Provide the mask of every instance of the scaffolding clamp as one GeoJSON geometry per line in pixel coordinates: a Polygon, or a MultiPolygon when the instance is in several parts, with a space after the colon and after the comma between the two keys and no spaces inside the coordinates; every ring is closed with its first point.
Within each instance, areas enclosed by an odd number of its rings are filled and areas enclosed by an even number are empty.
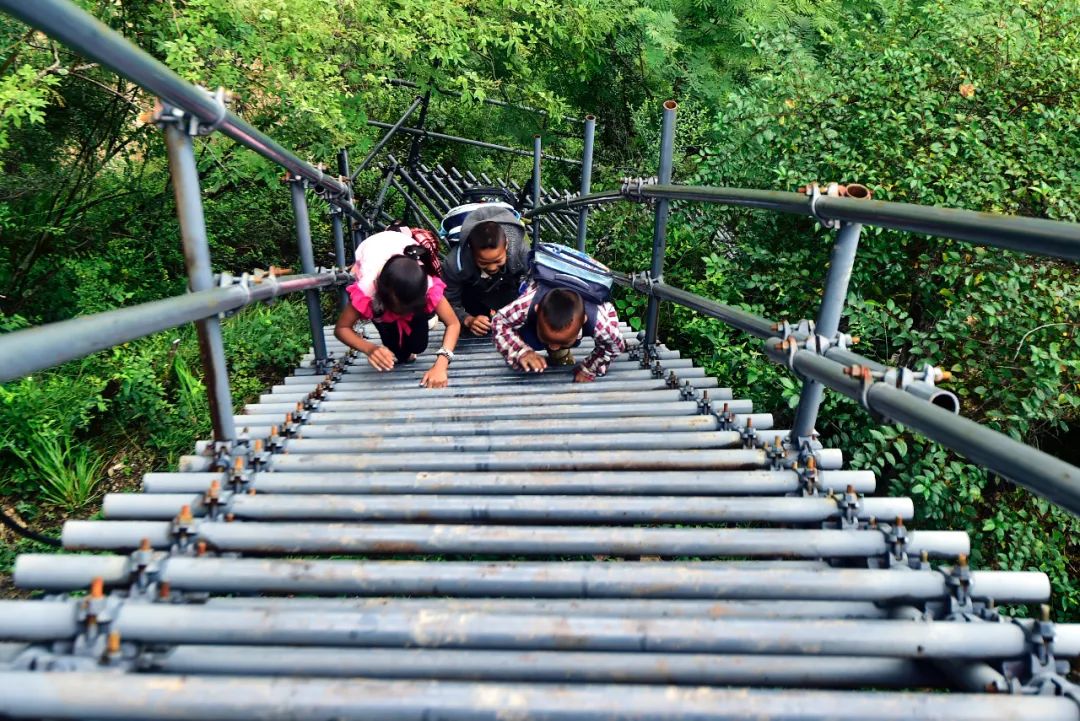
{"type": "Polygon", "coordinates": [[[201,86],[196,86],[206,94],[216,107],[216,115],[211,121],[204,121],[195,115],[161,100],[157,99],[148,119],[160,128],[168,124],[175,124],[191,136],[204,136],[215,132],[228,117],[228,104],[232,102],[233,94],[221,87],[212,92],[201,86]]]}
{"type": "Polygon", "coordinates": [[[905,526],[902,517],[897,517],[894,525],[881,524],[880,529],[885,537],[886,553],[884,557],[885,567],[894,567],[908,565],[907,546],[909,537],[905,526]]]}
{"type": "Polygon", "coordinates": [[[202,501],[206,511],[206,516],[209,520],[214,521],[218,520],[222,514],[221,483],[217,480],[213,480],[203,497],[202,501]]]}
{"type": "Polygon", "coordinates": [[[192,513],[190,505],[184,504],[178,514],[171,523],[170,532],[173,543],[172,548],[175,552],[186,554],[192,550],[197,534],[197,525],[192,513]]]}
{"type": "Polygon", "coordinates": [[[219,471],[228,469],[233,466],[234,458],[246,455],[247,439],[242,437],[232,441],[214,441],[208,450],[208,454],[211,458],[210,469],[219,471]]]}
{"type": "Polygon", "coordinates": [[[835,498],[838,509],[840,513],[840,528],[845,530],[854,529],[860,529],[860,524],[859,520],[863,505],[862,498],[856,491],[853,485],[848,485],[843,496],[836,496],[835,498]]]}
{"type": "Polygon", "coordinates": [[[1018,692],[1027,695],[1062,696],[1080,704],[1080,687],[1068,680],[1069,662],[1054,658],[1055,626],[1050,617],[1050,606],[1043,603],[1040,607],[1040,616],[1038,620],[1012,619],[1012,623],[1023,629],[1029,645],[1029,652],[1024,659],[1006,661],[1002,666],[1006,677],[1018,692]]]}
{"type": "Polygon", "coordinates": [[[962,617],[975,612],[971,593],[971,585],[972,581],[968,558],[966,554],[959,554],[956,562],[945,577],[946,586],[949,591],[949,605],[947,618],[962,617]]]}
{"type": "Polygon", "coordinates": [[[721,409],[718,413],[714,408],[710,409],[714,416],[718,422],[718,430],[725,431],[729,431],[736,428],[736,420],[734,412],[730,408],[729,404],[724,402],[721,409]]]}
{"type": "Polygon", "coordinates": [[[252,441],[249,463],[252,470],[257,472],[267,467],[271,458],[271,452],[266,448],[266,444],[263,439],[256,439],[252,441]]]}
{"type": "Polygon", "coordinates": [[[79,601],[76,610],[76,619],[79,625],[79,630],[72,643],[71,655],[94,658],[106,664],[120,654],[119,634],[111,629],[111,625],[116,618],[123,600],[114,594],[105,595],[103,578],[95,577],[91,582],[87,595],[79,601]]]}
{"type": "Polygon", "coordinates": [[[228,476],[228,481],[233,492],[241,492],[247,489],[252,481],[252,477],[246,459],[242,457],[239,457],[234,460],[228,476]]]}
{"type": "Polygon", "coordinates": [[[697,397],[697,391],[691,384],[689,380],[684,380],[681,386],[678,388],[680,392],[680,399],[684,401],[694,401],[697,397]]]}
{"type": "Polygon", "coordinates": [[[747,417],[745,425],[739,430],[742,442],[743,448],[750,449],[757,447],[757,442],[758,436],[751,417],[747,417]]]}
{"type": "Polygon", "coordinates": [[[766,457],[772,470],[781,470],[784,466],[787,456],[787,450],[780,435],[775,435],[773,444],[766,443],[763,449],[765,451],[766,457]]]}
{"type": "Polygon", "coordinates": [[[652,199],[644,196],[642,192],[646,186],[658,184],[659,180],[657,176],[643,177],[631,177],[627,176],[622,179],[622,184],[620,190],[620,194],[627,198],[638,202],[651,203],[652,199]]]}
{"type": "Polygon", "coordinates": [[[819,483],[820,481],[819,471],[817,465],[817,460],[815,456],[810,455],[801,463],[796,463],[792,468],[798,475],[801,494],[804,496],[815,496],[819,495],[820,487],[819,483]]]}
{"type": "MultiPolygon", "coordinates": [[[[810,213],[824,228],[831,229],[839,227],[839,221],[823,217],[819,212],[816,205],[823,194],[817,181],[808,184],[800,188],[799,191],[805,193],[810,199],[810,213]]],[[[836,183],[829,183],[826,188],[824,195],[836,197],[840,196],[839,190],[840,186],[836,183]]]]}
{"type": "Polygon", "coordinates": [[[159,561],[160,557],[153,549],[149,538],[142,538],[138,548],[131,553],[129,566],[130,570],[130,584],[129,597],[144,597],[150,594],[156,582],[160,569],[159,561]]]}

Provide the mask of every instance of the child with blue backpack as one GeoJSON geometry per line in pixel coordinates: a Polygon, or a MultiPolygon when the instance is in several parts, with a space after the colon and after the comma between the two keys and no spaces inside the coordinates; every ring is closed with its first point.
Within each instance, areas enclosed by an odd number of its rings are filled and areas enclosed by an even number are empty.
{"type": "Polygon", "coordinates": [[[492,322],[495,346],[512,368],[528,372],[542,372],[550,365],[571,365],[575,363],[571,349],[579,345],[583,336],[594,338],[594,350],[574,371],[574,382],[586,383],[606,374],[610,363],[626,349],[615,307],[610,301],[611,276],[607,268],[582,253],[552,244],[539,244],[534,252],[531,282],[520,297],[496,313],[492,322]]]}

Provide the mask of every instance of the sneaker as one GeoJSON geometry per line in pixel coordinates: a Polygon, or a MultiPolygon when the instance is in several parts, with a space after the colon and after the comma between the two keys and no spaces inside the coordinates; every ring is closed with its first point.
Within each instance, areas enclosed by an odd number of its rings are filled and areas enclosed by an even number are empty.
{"type": "Polygon", "coordinates": [[[555,366],[571,366],[575,365],[575,359],[570,349],[562,349],[557,351],[548,351],[548,360],[550,365],[555,366]]]}

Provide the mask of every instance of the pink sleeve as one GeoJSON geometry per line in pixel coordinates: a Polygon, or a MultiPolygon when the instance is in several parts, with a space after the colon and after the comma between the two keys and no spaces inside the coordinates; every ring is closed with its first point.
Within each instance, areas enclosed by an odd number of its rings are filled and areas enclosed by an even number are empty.
{"type": "Polygon", "coordinates": [[[369,320],[373,318],[372,298],[368,295],[360,288],[358,283],[354,283],[346,287],[346,291],[349,296],[351,305],[359,312],[362,318],[369,320]]]}
{"type": "Polygon", "coordinates": [[[430,279],[427,295],[426,313],[432,313],[443,298],[445,294],[446,284],[441,278],[435,277],[430,279]]]}

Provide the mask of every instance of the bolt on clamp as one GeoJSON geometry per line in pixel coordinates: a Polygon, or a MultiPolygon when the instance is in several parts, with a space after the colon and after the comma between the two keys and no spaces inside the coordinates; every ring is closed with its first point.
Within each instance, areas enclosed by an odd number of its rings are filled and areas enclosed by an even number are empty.
{"type": "Polygon", "coordinates": [[[643,177],[633,177],[627,176],[622,179],[622,184],[620,188],[620,194],[632,200],[640,202],[651,202],[651,199],[645,197],[642,193],[644,187],[658,184],[659,180],[657,176],[643,177]]]}
{"type": "Polygon", "coordinates": [[[880,530],[884,534],[887,551],[883,558],[885,567],[895,567],[907,565],[909,559],[906,551],[909,538],[907,530],[901,517],[897,517],[894,525],[880,524],[880,530]]]}
{"type": "Polygon", "coordinates": [[[967,554],[959,554],[956,563],[945,577],[946,586],[949,591],[949,605],[947,617],[960,617],[974,612],[973,601],[971,594],[971,586],[972,580],[967,554]]]}
{"type": "Polygon", "coordinates": [[[1055,658],[1054,645],[1056,630],[1050,616],[1050,606],[1043,603],[1040,607],[1040,617],[1033,622],[1023,619],[1008,619],[1023,630],[1028,644],[1028,652],[1023,659],[1006,661],[1003,665],[1003,670],[1012,687],[1013,693],[1066,697],[1080,704],[1080,687],[1068,680],[1069,662],[1055,658]]]}
{"type": "Polygon", "coordinates": [[[91,582],[87,595],[79,601],[76,610],[76,619],[79,625],[79,630],[72,644],[71,655],[107,660],[109,652],[119,653],[119,635],[112,632],[111,625],[116,618],[123,601],[116,595],[105,596],[103,577],[94,577],[91,582]]]}
{"type": "Polygon", "coordinates": [[[747,417],[746,423],[740,430],[740,435],[744,449],[754,449],[757,445],[757,440],[758,436],[751,417],[747,417]]]}
{"type": "Polygon", "coordinates": [[[212,92],[201,86],[196,86],[206,94],[216,107],[215,118],[205,122],[193,114],[156,98],[154,108],[148,113],[143,113],[139,118],[144,122],[151,122],[159,127],[163,127],[168,124],[175,124],[191,136],[202,136],[211,134],[218,129],[228,116],[228,105],[235,98],[232,94],[221,87],[212,92]]]}
{"type": "Polygon", "coordinates": [[[773,444],[769,445],[767,442],[764,448],[768,462],[773,470],[782,470],[787,459],[787,451],[780,436],[775,435],[773,444]]]}
{"type": "Polygon", "coordinates": [[[857,493],[853,485],[848,485],[843,496],[836,497],[836,501],[838,509],[841,515],[840,520],[840,527],[843,529],[860,529],[860,524],[859,520],[861,511],[863,507],[862,497],[857,493]]]}
{"type": "Polygon", "coordinates": [[[736,428],[736,419],[735,414],[730,408],[729,404],[725,402],[719,412],[716,412],[714,408],[704,409],[703,413],[711,412],[718,421],[718,429],[722,431],[729,431],[736,428]]]}
{"type": "Polygon", "coordinates": [[[684,401],[689,401],[696,400],[697,396],[697,391],[691,384],[689,380],[685,380],[679,388],[680,392],[680,399],[684,401]]]}
{"type": "Polygon", "coordinates": [[[791,467],[798,475],[800,491],[803,496],[815,496],[819,495],[820,487],[820,480],[816,457],[811,455],[802,463],[796,463],[791,467]]]}
{"type": "MultiPolygon", "coordinates": [[[[698,397],[695,388],[694,393],[694,398],[697,398],[698,414],[701,415],[707,415],[713,413],[713,406],[709,396],[709,392],[707,389],[702,391],[700,397],[698,397]]],[[[725,408],[728,406],[725,403],[725,408]]]]}
{"type": "Polygon", "coordinates": [[[173,542],[171,552],[183,554],[189,554],[192,548],[197,534],[197,525],[192,513],[190,505],[184,504],[178,514],[171,523],[170,532],[173,542]]]}

